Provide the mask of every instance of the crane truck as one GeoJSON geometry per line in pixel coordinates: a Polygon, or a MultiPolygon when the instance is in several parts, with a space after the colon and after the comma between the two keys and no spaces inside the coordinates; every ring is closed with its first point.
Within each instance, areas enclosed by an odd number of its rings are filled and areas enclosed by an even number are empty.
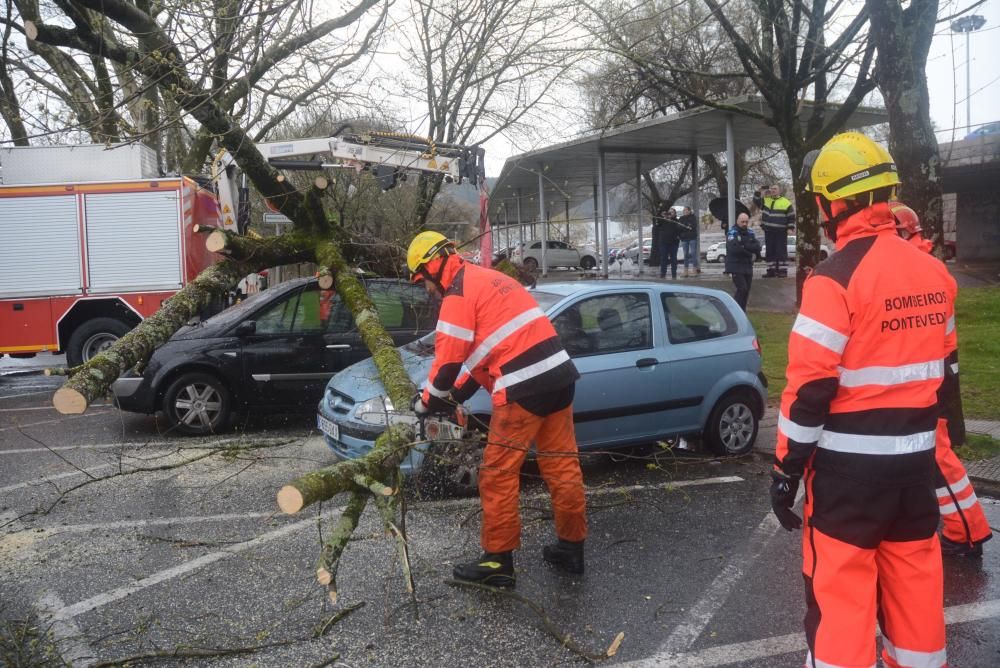
{"type": "MultiPolygon", "coordinates": [[[[215,260],[195,231],[196,224],[243,231],[239,215],[247,194],[234,161],[226,151],[219,154],[213,163],[213,179],[210,183],[183,176],[159,176],[151,149],[135,144],[112,147],[101,145],[0,148],[3,179],[0,196],[0,356],[31,357],[40,352],[64,352],[71,367],[87,361],[147,317],[215,260]]],[[[446,144],[390,133],[371,133],[260,143],[255,146],[278,169],[310,169],[349,168],[370,170],[386,189],[409,170],[441,174],[446,181],[479,183],[484,177],[482,148],[446,144]]]]}

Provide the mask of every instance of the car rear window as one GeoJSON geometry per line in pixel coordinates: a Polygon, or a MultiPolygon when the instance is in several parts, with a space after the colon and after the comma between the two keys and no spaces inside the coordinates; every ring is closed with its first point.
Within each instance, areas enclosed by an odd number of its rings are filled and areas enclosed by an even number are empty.
{"type": "Polygon", "coordinates": [[[684,293],[662,293],[662,299],[669,340],[672,344],[681,344],[723,337],[737,333],[738,327],[735,319],[722,301],[711,295],[684,293]]]}

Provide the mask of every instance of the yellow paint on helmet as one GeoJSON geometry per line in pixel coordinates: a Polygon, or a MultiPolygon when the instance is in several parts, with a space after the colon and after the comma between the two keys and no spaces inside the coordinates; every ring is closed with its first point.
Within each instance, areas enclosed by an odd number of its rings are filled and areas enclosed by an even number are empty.
{"type": "Polygon", "coordinates": [[[893,158],[885,148],[859,132],[847,132],[835,136],[822,147],[812,165],[807,189],[831,201],[843,199],[882,188],[896,186],[900,183],[893,158]]]}
{"type": "Polygon", "coordinates": [[[454,248],[454,244],[441,233],[433,231],[424,231],[415,236],[410,245],[407,252],[407,266],[411,274],[416,274],[423,265],[439,255],[447,248],[454,248]]]}

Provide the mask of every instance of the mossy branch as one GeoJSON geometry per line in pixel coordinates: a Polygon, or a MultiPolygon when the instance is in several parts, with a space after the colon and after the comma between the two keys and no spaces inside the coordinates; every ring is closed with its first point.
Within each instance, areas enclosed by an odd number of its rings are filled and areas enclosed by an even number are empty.
{"type": "Polygon", "coordinates": [[[369,495],[359,490],[352,493],[347,505],[337,523],[325,541],[318,562],[316,571],[317,581],[327,587],[328,595],[332,604],[336,604],[338,595],[337,590],[336,577],[340,558],[358,524],[362,513],[368,501],[369,495]]]}

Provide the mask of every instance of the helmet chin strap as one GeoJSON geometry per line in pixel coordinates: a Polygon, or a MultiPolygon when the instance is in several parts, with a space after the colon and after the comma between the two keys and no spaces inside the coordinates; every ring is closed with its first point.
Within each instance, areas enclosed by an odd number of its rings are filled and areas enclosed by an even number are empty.
{"type": "Polygon", "coordinates": [[[873,205],[877,200],[874,191],[866,193],[868,196],[868,202],[864,204],[855,200],[848,200],[844,205],[844,210],[837,214],[833,214],[833,206],[832,202],[821,196],[817,196],[818,202],[825,215],[826,219],[822,225],[826,234],[831,241],[836,242],[837,238],[837,228],[841,222],[873,205]]]}
{"type": "Polygon", "coordinates": [[[440,261],[436,272],[432,275],[427,269],[427,265],[425,264],[420,267],[419,272],[436,287],[442,296],[443,296],[446,291],[441,281],[448,257],[455,253],[446,253],[440,257],[440,261]]]}

